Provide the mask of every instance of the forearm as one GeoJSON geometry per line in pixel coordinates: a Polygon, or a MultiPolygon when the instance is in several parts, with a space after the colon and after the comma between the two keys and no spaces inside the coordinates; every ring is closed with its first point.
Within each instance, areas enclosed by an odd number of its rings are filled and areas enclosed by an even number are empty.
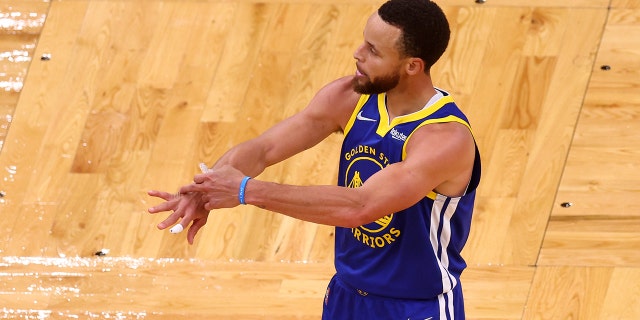
{"type": "Polygon", "coordinates": [[[356,189],[334,186],[297,186],[280,184],[251,179],[247,184],[245,195],[246,203],[271,211],[280,213],[298,219],[321,224],[345,227],[356,227],[371,221],[365,221],[368,209],[360,191],[356,189]]]}
{"type": "Polygon", "coordinates": [[[314,146],[335,132],[341,131],[348,120],[350,115],[360,96],[352,90],[350,79],[344,78],[329,85],[319,92],[304,110],[280,122],[264,132],[257,137],[237,145],[223,155],[213,167],[215,169],[228,165],[238,169],[248,176],[254,177],[258,175],[266,168],[314,146]]]}

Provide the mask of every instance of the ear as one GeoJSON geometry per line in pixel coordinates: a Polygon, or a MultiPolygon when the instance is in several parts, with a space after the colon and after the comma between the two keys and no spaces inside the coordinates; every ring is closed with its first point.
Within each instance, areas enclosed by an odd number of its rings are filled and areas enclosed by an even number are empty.
{"type": "Polygon", "coordinates": [[[419,58],[411,58],[407,61],[406,66],[406,71],[409,75],[413,75],[421,73],[423,74],[425,65],[423,60],[419,58]]]}

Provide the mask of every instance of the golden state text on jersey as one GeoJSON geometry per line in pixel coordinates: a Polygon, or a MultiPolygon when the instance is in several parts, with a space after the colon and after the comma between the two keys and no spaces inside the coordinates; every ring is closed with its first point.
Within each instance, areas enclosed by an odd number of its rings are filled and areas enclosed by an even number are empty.
{"type": "MultiPolygon", "coordinates": [[[[363,145],[358,145],[347,152],[343,156],[348,165],[345,171],[343,185],[352,188],[358,188],[372,175],[390,163],[386,155],[374,147],[363,145]]],[[[395,214],[391,213],[371,223],[355,228],[351,229],[354,237],[364,245],[373,248],[381,248],[387,245],[391,245],[400,236],[401,231],[392,225],[395,214]]]]}

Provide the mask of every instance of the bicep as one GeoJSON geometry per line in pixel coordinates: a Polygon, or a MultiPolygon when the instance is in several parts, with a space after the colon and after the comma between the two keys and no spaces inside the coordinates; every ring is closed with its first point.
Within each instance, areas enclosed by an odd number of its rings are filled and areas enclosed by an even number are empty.
{"type": "Polygon", "coordinates": [[[265,162],[269,165],[282,161],[319,143],[333,133],[340,131],[350,116],[352,111],[356,104],[359,97],[352,89],[347,79],[340,79],[329,84],[320,90],[303,110],[288,118],[266,131],[261,136],[257,138],[257,142],[265,148],[265,162]]]}
{"type": "Polygon", "coordinates": [[[277,163],[311,147],[317,144],[336,130],[323,121],[309,116],[308,114],[302,112],[288,118],[269,129],[256,139],[258,143],[264,147],[264,151],[265,161],[268,166],[277,163]]]}
{"type": "MultiPolygon", "coordinates": [[[[407,147],[407,154],[405,160],[390,165],[370,177],[361,187],[368,203],[372,206],[369,211],[371,221],[388,214],[405,209],[413,205],[433,191],[445,187],[449,190],[463,190],[473,167],[473,160],[475,153],[475,144],[472,137],[467,129],[457,124],[427,125],[420,133],[411,138],[407,147]]],[[[458,196],[458,194],[450,194],[450,196],[458,196]]]]}

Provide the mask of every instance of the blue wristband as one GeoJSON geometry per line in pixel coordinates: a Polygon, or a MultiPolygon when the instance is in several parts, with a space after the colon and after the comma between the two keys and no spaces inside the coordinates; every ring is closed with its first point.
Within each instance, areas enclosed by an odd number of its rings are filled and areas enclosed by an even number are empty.
{"type": "Polygon", "coordinates": [[[246,186],[249,179],[252,179],[248,176],[245,176],[241,182],[239,189],[238,198],[239,202],[244,205],[246,204],[245,200],[245,196],[246,186]]]}

